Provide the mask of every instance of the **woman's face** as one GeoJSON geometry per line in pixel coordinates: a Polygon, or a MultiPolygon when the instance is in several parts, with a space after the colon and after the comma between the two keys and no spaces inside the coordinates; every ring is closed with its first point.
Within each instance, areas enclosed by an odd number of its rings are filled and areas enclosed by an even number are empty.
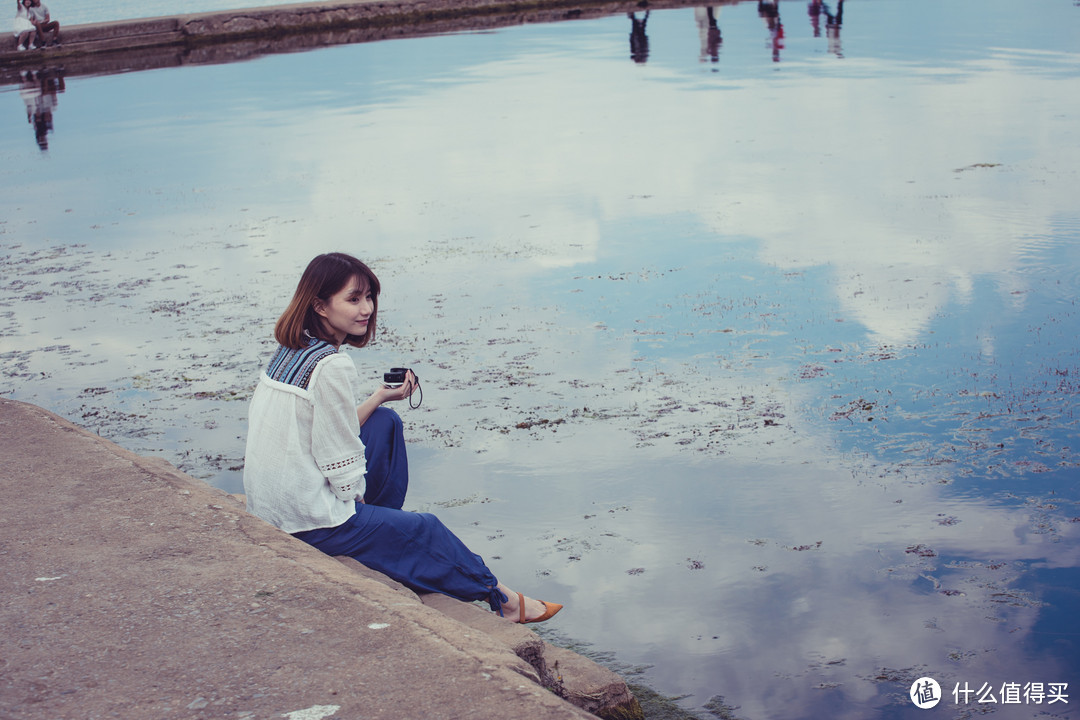
{"type": "Polygon", "coordinates": [[[374,300],[367,282],[358,276],[354,276],[342,289],[325,301],[319,298],[314,301],[314,309],[324,320],[325,328],[332,336],[339,346],[348,335],[363,336],[367,330],[369,320],[374,310],[374,300]]]}

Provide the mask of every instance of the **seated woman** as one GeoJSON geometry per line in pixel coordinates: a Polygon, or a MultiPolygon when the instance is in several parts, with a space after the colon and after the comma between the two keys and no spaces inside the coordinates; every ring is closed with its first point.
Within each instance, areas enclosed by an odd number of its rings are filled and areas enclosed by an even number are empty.
{"type": "Polygon", "coordinates": [[[540,622],[553,617],[563,606],[529,598],[499,582],[485,564],[433,515],[402,510],[408,483],[408,469],[402,423],[396,412],[382,405],[409,397],[418,385],[411,371],[400,387],[380,386],[357,406],[356,399],[363,396],[353,359],[338,351],[343,343],[364,348],[375,335],[380,283],[368,266],[343,252],[316,256],[305,269],[291,302],[274,326],[278,346],[251,399],[244,477],[248,511],[330,555],[347,555],[419,592],[438,592],[465,601],[486,600],[493,611],[521,623],[540,622]]]}
{"type": "Polygon", "coordinates": [[[16,47],[19,51],[31,48],[36,34],[36,27],[31,21],[29,15],[29,8],[32,4],[32,0],[16,0],[17,4],[16,14],[13,25],[13,33],[16,39],[16,47]]]}

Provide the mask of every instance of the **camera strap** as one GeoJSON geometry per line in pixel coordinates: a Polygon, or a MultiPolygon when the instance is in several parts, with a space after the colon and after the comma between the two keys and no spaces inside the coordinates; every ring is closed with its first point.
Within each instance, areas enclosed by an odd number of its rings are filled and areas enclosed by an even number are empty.
{"type": "Polygon", "coordinates": [[[420,382],[418,378],[416,378],[416,389],[412,395],[410,395],[408,399],[410,408],[415,409],[419,408],[422,403],[423,397],[423,393],[422,388],[420,382]],[[414,406],[413,402],[413,396],[418,392],[419,394],[419,398],[414,406]]]}

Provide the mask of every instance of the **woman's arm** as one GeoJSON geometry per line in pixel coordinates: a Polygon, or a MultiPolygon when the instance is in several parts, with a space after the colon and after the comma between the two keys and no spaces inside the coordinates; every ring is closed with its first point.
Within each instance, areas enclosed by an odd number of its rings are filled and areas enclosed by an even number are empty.
{"type": "Polygon", "coordinates": [[[316,464],[336,496],[342,500],[360,500],[365,492],[366,459],[364,446],[359,437],[360,426],[353,412],[357,395],[357,376],[355,366],[347,356],[336,354],[320,361],[312,374],[308,387],[311,399],[312,422],[311,441],[311,452],[316,464]]]}
{"type": "Polygon", "coordinates": [[[383,386],[378,389],[357,407],[357,416],[361,427],[378,407],[386,402],[397,401],[410,397],[417,387],[416,379],[411,370],[407,372],[405,381],[401,386],[394,388],[383,386]]]}

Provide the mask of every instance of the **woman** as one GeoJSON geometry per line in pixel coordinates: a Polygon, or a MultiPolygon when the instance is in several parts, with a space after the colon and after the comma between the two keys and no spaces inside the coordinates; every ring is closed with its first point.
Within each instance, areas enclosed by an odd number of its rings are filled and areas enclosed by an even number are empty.
{"type": "Polygon", "coordinates": [[[13,32],[16,39],[16,49],[22,51],[32,47],[34,37],[36,33],[36,27],[31,21],[29,15],[29,8],[32,4],[32,0],[17,0],[17,10],[13,25],[13,32]]]}
{"type": "Polygon", "coordinates": [[[251,401],[244,478],[249,511],[328,554],[347,555],[417,591],[443,593],[464,601],[487,600],[492,610],[522,623],[547,621],[563,606],[532,599],[499,583],[487,566],[432,514],[402,511],[409,479],[402,423],[396,412],[382,405],[409,397],[418,385],[410,371],[401,387],[379,387],[357,406],[356,398],[362,397],[357,371],[351,357],[338,351],[343,344],[364,347],[374,338],[380,285],[374,273],[362,262],[341,252],[314,257],[304,272],[289,306],[276,323],[275,336],[280,345],[258,384],[251,401]]]}

